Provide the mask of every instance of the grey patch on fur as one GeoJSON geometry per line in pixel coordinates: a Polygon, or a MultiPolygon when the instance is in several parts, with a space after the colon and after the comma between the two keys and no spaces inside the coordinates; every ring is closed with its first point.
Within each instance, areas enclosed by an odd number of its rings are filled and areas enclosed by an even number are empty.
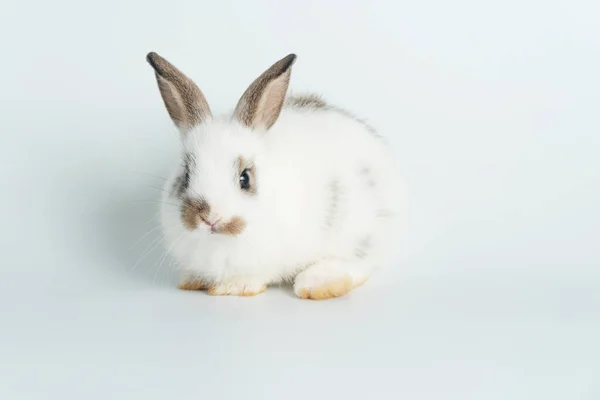
{"type": "Polygon", "coordinates": [[[334,180],[329,183],[328,187],[329,197],[329,203],[326,215],[326,221],[325,219],[326,226],[330,227],[330,228],[334,226],[336,222],[338,216],[339,206],[341,195],[341,191],[342,191],[340,183],[338,180],[334,180]]]}
{"type": "Polygon", "coordinates": [[[319,95],[313,94],[307,94],[301,95],[291,96],[286,99],[285,105],[289,107],[316,109],[327,108],[328,106],[326,102],[319,95]]]}
{"type": "Polygon", "coordinates": [[[380,210],[379,210],[376,215],[379,218],[390,218],[394,215],[392,211],[384,209],[380,210]]]}
{"type": "Polygon", "coordinates": [[[285,104],[286,107],[315,110],[332,111],[336,112],[359,123],[374,137],[381,138],[377,131],[363,120],[347,110],[341,108],[327,103],[320,95],[314,94],[306,94],[302,95],[295,95],[287,97],[285,104]]]}
{"type": "Polygon", "coordinates": [[[376,130],[376,129],[369,125],[365,120],[358,117],[352,113],[344,109],[337,107],[331,106],[330,109],[339,113],[351,119],[352,119],[360,124],[373,136],[377,138],[381,138],[381,136],[376,130]]]}
{"type": "Polygon", "coordinates": [[[181,199],[183,195],[189,186],[190,180],[191,172],[195,166],[195,161],[194,157],[190,153],[186,153],[183,158],[183,170],[182,174],[175,179],[172,189],[172,194],[181,199]]]}
{"type": "Polygon", "coordinates": [[[171,189],[170,195],[175,195],[176,197],[180,197],[182,191],[183,181],[184,180],[183,176],[179,176],[175,178],[175,179],[171,189]]]}
{"type": "Polygon", "coordinates": [[[358,243],[354,251],[354,253],[357,258],[364,259],[368,256],[369,252],[372,247],[372,239],[370,235],[366,235],[368,236],[363,237],[358,243]]]}
{"type": "Polygon", "coordinates": [[[370,188],[374,188],[376,186],[376,182],[372,175],[372,171],[370,167],[368,166],[364,166],[366,167],[361,168],[359,172],[361,176],[363,176],[365,180],[365,184],[370,188]]]}

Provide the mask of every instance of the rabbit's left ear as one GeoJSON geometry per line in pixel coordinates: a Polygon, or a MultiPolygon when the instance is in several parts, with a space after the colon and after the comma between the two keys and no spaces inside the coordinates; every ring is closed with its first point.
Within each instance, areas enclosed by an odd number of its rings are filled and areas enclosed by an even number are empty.
{"type": "Polygon", "coordinates": [[[193,81],[165,59],[153,52],[147,54],[147,60],[154,69],[158,86],[166,108],[172,120],[183,133],[196,126],[200,124],[212,116],[210,108],[202,92],[193,81]]]}
{"type": "Polygon", "coordinates": [[[268,129],[275,123],[282,109],[289,83],[291,72],[291,67],[296,59],[296,54],[291,54],[278,61],[257,78],[248,88],[241,97],[234,111],[234,117],[239,120],[242,124],[252,128],[261,128],[268,129]]]}

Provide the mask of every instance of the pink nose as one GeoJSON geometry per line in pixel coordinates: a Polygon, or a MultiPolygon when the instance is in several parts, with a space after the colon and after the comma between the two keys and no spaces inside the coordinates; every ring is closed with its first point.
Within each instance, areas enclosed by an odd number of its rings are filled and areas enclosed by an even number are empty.
{"type": "Polygon", "coordinates": [[[202,220],[206,225],[210,226],[211,231],[214,231],[216,227],[216,225],[220,222],[221,218],[222,217],[216,216],[212,216],[206,219],[203,218],[202,220]]]}

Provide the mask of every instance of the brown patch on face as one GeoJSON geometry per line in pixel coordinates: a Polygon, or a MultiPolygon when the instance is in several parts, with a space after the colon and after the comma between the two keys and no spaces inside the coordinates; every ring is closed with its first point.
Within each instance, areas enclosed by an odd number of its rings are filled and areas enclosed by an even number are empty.
{"type": "Polygon", "coordinates": [[[256,169],[254,164],[245,159],[243,156],[239,156],[235,163],[236,179],[238,181],[242,173],[246,170],[250,179],[249,184],[250,182],[250,187],[243,191],[249,194],[256,194],[257,192],[256,169]]]}
{"type": "Polygon", "coordinates": [[[234,216],[231,220],[218,226],[215,232],[218,233],[232,236],[236,236],[243,232],[247,224],[245,220],[238,216],[234,216]]]}
{"type": "Polygon", "coordinates": [[[278,61],[257,78],[247,89],[243,94],[237,104],[234,115],[241,123],[249,127],[253,127],[263,126],[267,129],[271,127],[276,121],[282,109],[290,78],[291,72],[291,67],[296,59],[296,54],[291,54],[278,61]]]}
{"type": "Polygon", "coordinates": [[[185,198],[181,207],[181,219],[183,224],[188,230],[192,230],[196,229],[199,224],[204,220],[209,219],[210,210],[210,206],[206,200],[202,198],[194,199],[185,198]]]}
{"type": "Polygon", "coordinates": [[[288,99],[287,103],[289,106],[301,108],[320,109],[328,107],[327,103],[318,95],[314,94],[307,94],[305,95],[292,96],[288,99]]]}
{"type": "Polygon", "coordinates": [[[169,62],[154,52],[150,52],[146,58],[155,71],[156,78],[163,101],[172,120],[179,127],[191,127],[199,124],[212,115],[210,108],[201,90],[197,87],[195,83],[169,62]]]}
{"type": "Polygon", "coordinates": [[[348,274],[325,285],[314,288],[304,288],[299,291],[298,296],[303,299],[322,300],[329,299],[342,296],[348,293],[353,287],[353,280],[348,274]]]}

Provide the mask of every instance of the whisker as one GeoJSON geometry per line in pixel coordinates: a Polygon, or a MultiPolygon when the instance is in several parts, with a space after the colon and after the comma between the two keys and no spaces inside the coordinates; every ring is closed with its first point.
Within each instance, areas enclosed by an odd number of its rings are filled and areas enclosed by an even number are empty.
{"type": "Polygon", "coordinates": [[[165,239],[164,235],[160,235],[151,242],[146,248],[143,253],[143,254],[139,260],[135,263],[131,269],[133,272],[141,262],[142,261],[155,249],[161,244],[160,241],[165,239]]]}
{"type": "Polygon", "coordinates": [[[150,185],[141,185],[141,186],[158,190],[166,193],[170,195],[174,194],[172,192],[167,190],[163,188],[158,187],[150,185]]]}
{"type": "Polygon", "coordinates": [[[166,259],[166,258],[177,243],[178,242],[183,238],[186,232],[182,232],[179,236],[170,246],[165,252],[154,275],[153,282],[156,282],[156,280],[158,273],[161,269],[163,264],[166,259]]]}
{"type": "Polygon", "coordinates": [[[169,179],[162,176],[156,175],[155,175],[148,173],[140,171],[131,171],[131,172],[139,174],[148,176],[166,181],[169,179]]]}
{"type": "Polygon", "coordinates": [[[167,268],[168,268],[169,271],[173,272],[175,268],[174,269],[175,265],[175,257],[171,257],[171,259],[167,268]]]}
{"type": "Polygon", "coordinates": [[[161,225],[159,225],[155,227],[147,232],[133,243],[128,249],[127,251],[131,251],[133,247],[134,247],[141,241],[146,237],[153,232],[157,231],[156,230],[161,228],[161,225]]]}
{"type": "Polygon", "coordinates": [[[135,201],[131,201],[131,203],[149,203],[160,204],[171,205],[177,207],[179,207],[179,205],[163,201],[159,200],[133,200],[135,201]]]}

